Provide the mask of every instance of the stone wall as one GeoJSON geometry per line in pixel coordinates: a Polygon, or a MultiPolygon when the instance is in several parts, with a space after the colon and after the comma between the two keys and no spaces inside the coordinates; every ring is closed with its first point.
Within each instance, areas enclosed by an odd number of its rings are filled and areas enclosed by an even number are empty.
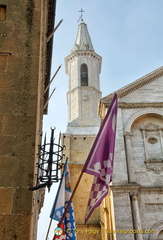
{"type": "Polygon", "coordinates": [[[43,40],[43,36],[46,32],[47,20],[41,25],[42,18],[47,16],[47,1],[33,0],[20,0],[14,1],[2,0],[0,6],[0,27],[1,31],[0,46],[1,50],[0,57],[0,90],[0,140],[1,144],[0,151],[0,159],[1,163],[0,174],[0,200],[1,204],[0,211],[0,239],[5,240],[17,239],[18,240],[36,239],[36,230],[39,208],[37,205],[41,200],[38,192],[34,193],[28,189],[35,184],[35,164],[37,160],[36,154],[41,132],[42,118],[43,82],[44,70],[41,70],[40,66],[45,60],[45,52],[42,51],[43,40]]]}
{"type": "MultiPolygon", "coordinates": [[[[88,174],[84,173],[81,180],[76,192],[73,200],[75,216],[76,225],[77,233],[77,239],[88,239],[92,240],[93,239],[97,239],[97,240],[101,239],[100,213],[100,209],[98,208],[94,211],[92,215],[88,221],[86,225],[84,224],[87,205],[89,197],[91,186],[92,186],[93,176],[88,174]]],[[[72,190],[73,190],[76,184],[81,172],[85,161],[93,143],[96,136],[82,135],[74,135],[62,134],[62,144],[65,146],[64,151],[65,157],[69,158],[70,182],[72,190]]]]}

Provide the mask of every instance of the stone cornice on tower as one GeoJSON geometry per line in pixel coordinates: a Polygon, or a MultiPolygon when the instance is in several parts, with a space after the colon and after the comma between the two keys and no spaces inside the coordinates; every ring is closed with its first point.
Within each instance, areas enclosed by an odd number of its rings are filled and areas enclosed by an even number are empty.
{"type": "Polygon", "coordinates": [[[79,56],[89,56],[94,59],[100,62],[100,66],[99,73],[101,73],[101,65],[102,57],[93,51],[89,51],[89,50],[86,51],[80,50],[73,52],[65,58],[65,62],[66,74],[68,73],[68,63],[74,59],[75,58],[79,56]]]}
{"type": "MultiPolygon", "coordinates": [[[[83,89],[87,90],[85,89],[92,90],[97,93],[100,93],[101,95],[101,91],[100,91],[94,87],[92,86],[82,86],[82,90],[83,89]]],[[[73,93],[74,92],[78,89],[80,89],[80,87],[79,86],[75,88],[70,91],[67,92],[67,94],[71,92],[73,93]]]]}

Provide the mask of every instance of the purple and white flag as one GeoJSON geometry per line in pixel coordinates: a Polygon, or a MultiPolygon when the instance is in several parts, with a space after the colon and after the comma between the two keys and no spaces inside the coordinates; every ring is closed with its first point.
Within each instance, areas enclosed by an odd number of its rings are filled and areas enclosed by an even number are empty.
{"type": "Polygon", "coordinates": [[[117,94],[115,94],[113,98],[104,120],[100,128],[93,145],[91,150],[86,161],[82,171],[89,174],[94,175],[94,178],[91,190],[86,213],[85,222],[86,223],[91,215],[95,208],[99,206],[102,201],[106,196],[108,194],[109,184],[112,180],[113,168],[114,152],[115,144],[116,130],[117,108],[117,94]]]}

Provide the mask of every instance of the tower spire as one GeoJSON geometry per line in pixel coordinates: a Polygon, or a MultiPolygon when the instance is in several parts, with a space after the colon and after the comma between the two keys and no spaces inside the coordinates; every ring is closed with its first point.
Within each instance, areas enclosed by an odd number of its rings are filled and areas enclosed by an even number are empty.
{"type": "Polygon", "coordinates": [[[74,52],[78,50],[85,50],[94,51],[93,45],[88,31],[87,26],[84,22],[81,22],[78,26],[78,31],[77,36],[72,52],[74,52]]]}

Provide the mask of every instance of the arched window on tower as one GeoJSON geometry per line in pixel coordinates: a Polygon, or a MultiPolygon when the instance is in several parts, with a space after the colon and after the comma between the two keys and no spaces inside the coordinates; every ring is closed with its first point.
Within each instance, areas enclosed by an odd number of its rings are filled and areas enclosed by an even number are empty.
{"type": "Polygon", "coordinates": [[[88,68],[86,64],[82,64],[81,67],[81,86],[88,86],[88,68]]]}

